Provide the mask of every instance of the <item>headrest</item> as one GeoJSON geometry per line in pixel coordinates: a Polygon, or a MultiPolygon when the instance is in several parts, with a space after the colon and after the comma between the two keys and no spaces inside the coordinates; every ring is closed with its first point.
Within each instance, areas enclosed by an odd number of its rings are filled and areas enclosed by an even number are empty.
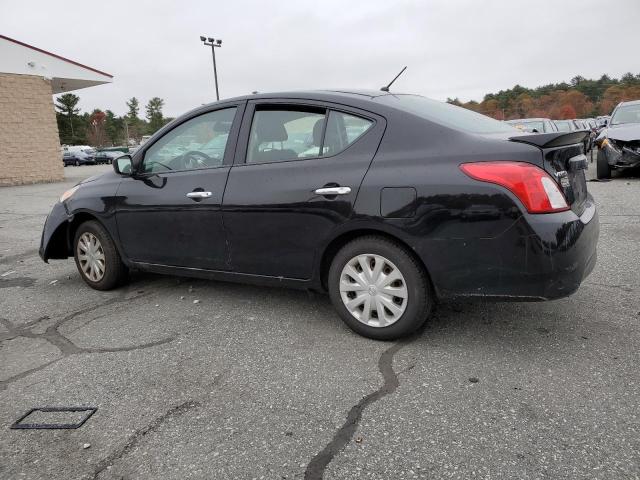
{"type": "Polygon", "coordinates": [[[266,118],[261,121],[257,122],[256,132],[259,142],[264,142],[287,141],[288,136],[284,125],[275,119],[270,121],[266,118]]]}
{"type": "Polygon", "coordinates": [[[318,119],[315,123],[313,128],[312,139],[313,145],[317,146],[319,147],[322,141],[322,132],[324,124],[324,118],[320,119],[318,119]]]}

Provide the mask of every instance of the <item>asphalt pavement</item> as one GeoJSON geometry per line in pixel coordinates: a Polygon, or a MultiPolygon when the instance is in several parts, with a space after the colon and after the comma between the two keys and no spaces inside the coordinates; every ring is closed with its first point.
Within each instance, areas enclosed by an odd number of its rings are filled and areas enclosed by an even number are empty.
{"type": "MultiPolygon", "coordinates": [[[[496,479],[640,479],[640,179],[628,176],[587,184],[599,206],[601,229],[598,265],[576,294],[569,298],[543,303],[450,303],[440,305],[426,327],[416,337],[394,344],[360,338],[341,323],[327,297],[304,292],[153,275],[134,275],[129,285],[110,293],[91,290],[81,281],[72,260],[43,263],[37,253],[43,221],[60,193],[80,179],[111,167],[65,167],[65,183],[0,188],[0,478],[5,479],[319,479],[489,478],[496,479]],[[8,427],[31,408],[45,406],[92,406],[98,410],[81,428],[70,430],[13,430],[8,427]]],[[[64,421],[64,414],[42,414],[42,421],[64,421]]]]}

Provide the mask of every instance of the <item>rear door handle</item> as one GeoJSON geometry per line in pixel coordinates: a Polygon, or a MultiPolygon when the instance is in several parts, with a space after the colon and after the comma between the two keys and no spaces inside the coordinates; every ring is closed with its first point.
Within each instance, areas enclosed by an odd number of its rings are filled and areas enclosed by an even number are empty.
{"type": "Polygon", "coordinates": [[[315,189],[314,193],[318,195],[328,196],[333,195],[345,195],[351,193],[351,188],[346,186],[339,186],[337,187],[326,187],[315,189]]]}
{"type": "Polygon", "coordinates": [[[193,199],[201,199],[208,198],[212,196],[212,192],[208,191],[194,191],[186,194],[187,197],[193,199]]]}

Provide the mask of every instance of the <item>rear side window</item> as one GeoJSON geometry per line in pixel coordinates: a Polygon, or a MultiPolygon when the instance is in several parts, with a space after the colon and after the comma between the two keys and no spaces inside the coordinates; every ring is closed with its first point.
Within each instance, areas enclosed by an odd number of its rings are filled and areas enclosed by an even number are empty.
{"type": "Polygon", "coordinates": [[[323,155],[328,156],[333,155],[343,150],[365,133],[374,124],[370,120],[340,112],[331,111],[329,115],[325,137],[323,145],[323,155]]]}
{"type": "Polygon", "coordinates": [[[262,163],[291,160],[308,157],[315,157],[319,156],[326,113],[325,109],[286,109],[263,108],[256,110],[253,118],[247,155],[247,163],[262,163]]]}
{"type": "Polygon", "coordinates": [[[415,95],[383,95],[375,99],[392,107],[401,109],[425,119],[455,129],[477,134],[492,133],[519,133],[518,129],[508,124],[461,107],[415,95]]]}
{"type": "Polygon", "coordinates": [[[346,148],[364,134],[374,124],[371,120],[337,111],[328,112],[324,108],[310,107],[258,106],[253,117],[247,154],[247,163],[267,163],[335,155],[346,148]]]}

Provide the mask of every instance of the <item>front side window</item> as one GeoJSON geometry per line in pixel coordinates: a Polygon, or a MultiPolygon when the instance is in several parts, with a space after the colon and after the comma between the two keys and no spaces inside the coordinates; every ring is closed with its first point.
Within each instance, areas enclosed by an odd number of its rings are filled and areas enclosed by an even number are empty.
{"type": "Polygon", "coordinates": [[[143,164],[143,173],[159,173],[173,171],[208,168],[222,166],[228,138],[237,108],[233,107],[207,113],[186,121],[167,133],[152,145],[145,153],[143,164]]]}
{"type": "Polygon", "coordinates": [[[343,150],[365,133],[374,123],[370,120],[337,111],[326,112],[324,108],[289,108],[266,106],[256,110],[252,123],[246,163],[262,163],[310,158],[335,155],[343,150]]]}

